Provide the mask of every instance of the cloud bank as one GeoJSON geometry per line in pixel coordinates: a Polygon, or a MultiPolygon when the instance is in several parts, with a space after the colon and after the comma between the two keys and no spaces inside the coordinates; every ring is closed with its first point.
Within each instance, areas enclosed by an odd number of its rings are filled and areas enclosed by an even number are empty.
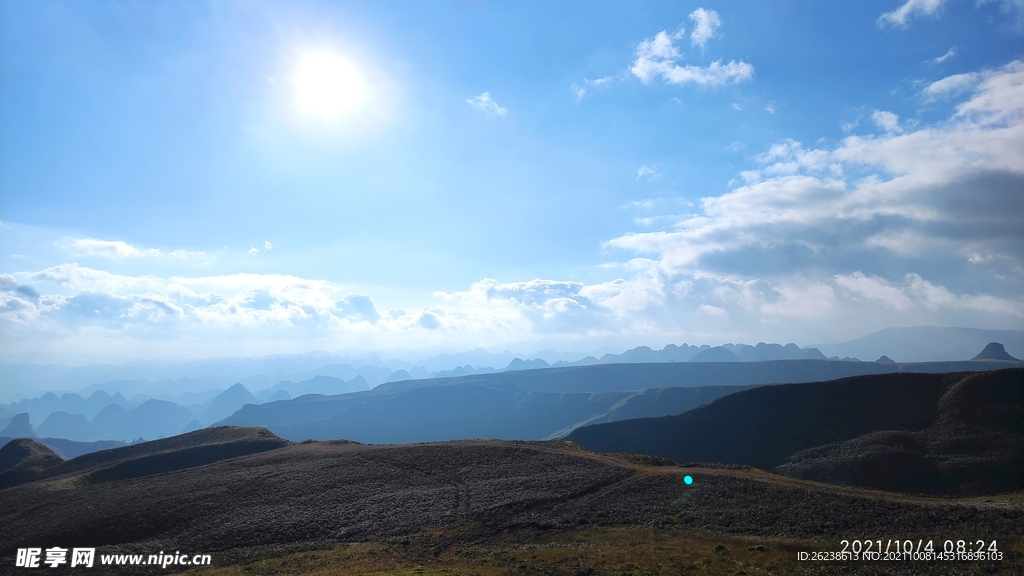
{"type": "Polygon", "coordinates": [[[934,86],[974,86],[973,94],[958,104],[949,120],[909,132],[892,112],[876,111],[872,117],[882,133],[850,136],[833,149],[808,149],[793,140],[780,141],[759,157],[760,167],[741,174],[746,183],[721,196],[703,198],[699,213],[678,215],[668,229],[623,235],[607,242],[606,247],[645,256],[669,282],[687,281],[705,287],[700,291],[714,295],[709,304],[732,312],[729,305],[759,314],[765,323],[781,317],[834,318],[853,310],[906,312],[910,323],[927,317],[926,310],[973,326],[983,313],[989,320],[1002,314],[1018,324],[1024,317],[1024,300],[1021,289],[1024,237],[1020,224],[1024,209],[1024,61],[1016,61],[996,70],[981,71],[968,83],[955,76],[940,80],[925,90],[925,97],[937,91],[934,86]]]}

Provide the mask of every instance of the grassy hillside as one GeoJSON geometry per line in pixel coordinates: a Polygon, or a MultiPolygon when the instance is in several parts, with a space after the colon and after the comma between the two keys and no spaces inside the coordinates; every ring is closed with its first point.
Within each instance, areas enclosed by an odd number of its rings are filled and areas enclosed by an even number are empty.
{"type": "MultiPolygon", "coordinates": [[[[1018,499],[938,500],[835,487],[738,468],[644,466],[631,459],[594,454],[564,442],[511,442],[479,441],[403,446],[371,446],[340,442],[303,443],[192,468],[97,483],[84,481],[89,467],[0,491],[0,573],[13,573],[13,551],[23,546],[98,546],[101,553],[155,553],[159,550],[200,551],[214,555],[215,567],[201,572],[286,574],[319,573],[447,574],[457,565],[465,573],[611,574],[638,573],[785,574],[799,569],[793,551],[839,549],[839,541],[854,534],[893,538],[938,538],[957,533],[998,540],[1010,559],[1002,563],[958,564],[971,570],[1017,569],[1024,518],[1018,499]],[[685,474],[695,479],[691,486],[681,481],[685,474]]],[[[911,574],[911,562],[889,572],[911,574]]],[[[853,565],[848,573],[870,574],[853,565]]]]}
{"type": "Polygon", "coordinates": [[[730,395],[676,416],[622,421],[579,428],[566,438],[586,447],[603,452],[633,452],[660,456],[678,462],[714,462],[750,465],[802,478],[899,491],[942,494],[982,494],[1024,489],[1024,368],[977,373],[929,374],[894,374],[854,377],[829,382],[761,387],[730,395]]]}

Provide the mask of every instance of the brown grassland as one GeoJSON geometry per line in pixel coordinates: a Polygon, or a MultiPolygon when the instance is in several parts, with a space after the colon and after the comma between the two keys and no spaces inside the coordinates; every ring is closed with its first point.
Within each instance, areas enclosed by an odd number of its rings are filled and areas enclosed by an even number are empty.
{"type": "MultiPolygon", "coordinates": [[[[96,456],[91,465],[0,491],[0,573],[28,573],[13,566],[14,549],[25,546],[98,546],[97,554],[154,554],[161,550],[211,554],[214,565],[192,570],[181,567],[43,569],[40,573],[248,575],[468,575],[531,574],[551,576],[690,574],[823,574],[893,575],[1024,574],[1024,494],[951,498],[918,496],[795,479],[743,466],[695,465],[679,467],[657,458],[594,453],[567,442],[464,441],[438,444],[374,446],[337,442],[295,444],[186,469],[177,469],[177,447],[163,463],[148,453],[110,460],[120,452],[96,456]],[[933,540],[940,551],[944,540],[996,539],[1005,559],[995,562],[856,561],[828,562],[797,561],[797,552],[839,551],[842,539],[891,539],[933,540]],[[681,482],[685,474],[695,478],[690,487],[681,482]]],[[[206,432],[205,443],[247,440],[255,431],[225,428],[206,432]]]]}
{"type": "Polygon", "coordinates": [[[699,574],[717,576],[807,574],[893,574],[1021,574],[1024,544],[1019,538],[1009,546],[1001,545],[1007,556],[1003,562],[798,562],[797,552],[834,550],[838,548],[835,540],[770,538],[715,534],[689,530],[655,529],[631,526],[627,527],[594,528],[548,533],[517,534],[473,542],[464,541],[459,531],[426,531],[409,538],[363,543],[340,544],[327,549],[299,552],[254,561],[237,558],[234,565],[191,570],[186,573],[207,576],[363,575],[380,576],[501,576],[510,574],[651,576],[699,574]]]}

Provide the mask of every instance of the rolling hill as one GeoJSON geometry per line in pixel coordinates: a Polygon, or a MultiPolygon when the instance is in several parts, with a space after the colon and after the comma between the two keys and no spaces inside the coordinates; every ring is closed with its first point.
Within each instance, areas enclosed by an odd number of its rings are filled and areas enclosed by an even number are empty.
{"type": "Polygon", "coordinates": [[[675,416],[627,420],[578,428],[565,438],[595,451],[650,454],[680,462],[712,462],[748,465],[799,478],[905,492],[937,494],[987,494],[1024,489],[1024,367],[978,373],[923,374],[903,373],[853,377],[828,382],[760,387],[733,394],[675,416]]]}
{"type": "MultiPolygon", "coordinates": [[[[63,459],[69,459],[93,452],[103,450],[125,446],[125,442],[121,441],[100,441],[84,442],[69,440],[65,438],[44,437],[33,439],[47,447],[63,459]]],[[[0,436],[0,448],[17,438],[0,436]]]]}
{"type": "MultiPolygon", "coordinates": [[[[581,573],[619,561],[621,571],[657,563],[670,572],[735,573],[738,559],[777,574],[795,568],[794,554],[768,555],[769,549],[815,549],[823,538],[837,542],[853,533],[917,539],[968,531],[1013,551],[1024,530],[1024,511],[1011,501],[937,500],[836,487],[738,468],[651,466],[632,458],[594,454],[567,442],[466,441],[406,446],[371,446],[338,441],[287,444],[253,453],[177,467],[179,455],[215,443],[239,438],[274,440],[265,430],[220,428],[98,453],[60,464],[60,473],[0,490],[0,573],[14,573],[13,556],[17,548],[37,545],[98,547],[98,554],[155,554],[157,550],[212,553],[219,567],[237,564],[247,573],[348,573],[361,559],[393,557],[408,567],[399,573],[424,573],[422,564],[445,566],[454,562],[474,566],[469,572],[581,573]],[[596,539],[608,545],[567,548],[575,561],[564,569],[550,570],[529,550],[542,551],[559,534],[579,542],[596,539]],[[635,534],[641,543],[653,538],[706,547],[705,556],[684,561],[679,545],[665,552],[616,544],[616,533],[635,534]],[[282,558],[276,569],[264,570],[249,564],[263,558],[282,558]],[[601,554],[617,546],[629,554],[620,561],[601,554]],[[335,571],[330,565],[331,549],[344,552],[335,571]],[[103,470],[131,471],[111,477],[96,477],[103,470]],[[686,474],[693,479],[692,487],[680,481],[686,474]],[[293,554],[313,550],[315,556],[293,554]]],[[[920,566],[888,564],[892,574],[910,574],[920,566]]],[[[370,567],[356,572],[382,572],[370,567]]]]}
{"type": "Polygon", "coordinates": [[[0,448],[0,489],[44,478],[66,475],[76,475],[81,482],[96,483],[151,475],[189,468],[240,456],[278,448],[291,444],[262,429],[249,428],[219,427],[210,428],[159,440],[93,452],[65,461],[41,442],[30,439],[16,439],[0,448]]]}

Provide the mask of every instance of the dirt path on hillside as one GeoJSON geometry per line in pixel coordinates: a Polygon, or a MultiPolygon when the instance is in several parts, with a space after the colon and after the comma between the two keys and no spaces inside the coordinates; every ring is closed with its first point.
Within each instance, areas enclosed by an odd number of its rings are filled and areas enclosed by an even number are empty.
{"type": "MultiPolygon", "coordinates": [[[[697,479],[701,476],[729,477],[771,484],[796,489],[815,491],[861,498],[934,507],[965,506],[982,509],[1019,510],[1024,509],[1024,494],[1020,493],[976,497],[952,498],[920,496],[818,482],[793,478],[750,467],[743,468],[691,466],[651,466],[634,463],[620,456],[591,452],[583,448],[536,443],[524,443],[532,449],[550,453],[570,454],[588,458],[613,466],[633,469],[639,474],[690,475],[697,479]]],[[[485,441],[457,441],[452,444],[509,446],[507,441],[485,441]]]]}
{"type": "MultiPolygon", "coordinates": [[[[460,446],[520,446],[529,450],[547,453],[573,455],[594,460],[606,465],[634,470],[637,474],[650,475],[690,475],[699,481],[700,476],[728,477],[801,490],[821,492],[852,497],[932,507],[946,507],[957,506],[996,510],[1024,510],[1024,493],[1017,493],[978,497],[952,498],[920,496],[825,483],[788,477],[754,468],[709,467],[699,466],[652,466],[635,463],[622,456],[593,452],[571,444],[560,444],[556,442],[488,440],[458,440],[447,442],[417,444],[421,446],[433,445],[460,446]]],[[[314,453],[326,453],[406,449],[413,445],[380,445],[319,441],[299,446],[314,453]]]]}

